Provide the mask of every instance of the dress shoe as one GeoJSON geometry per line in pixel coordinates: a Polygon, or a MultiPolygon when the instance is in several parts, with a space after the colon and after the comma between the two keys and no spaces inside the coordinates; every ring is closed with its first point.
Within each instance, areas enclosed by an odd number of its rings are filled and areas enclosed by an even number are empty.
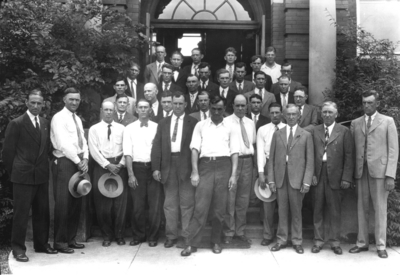
{"type": "Polygon", "coordinates": [[[296,253],[301,254],[305,253],[304,252],[304,250],[302,246],[300,245],[293,245],[293,247],[296,252],[296,253]]]}
{"type": "Polygon", "coordinates": [[[156,247],[158,243],[157,241],[149,241],[148,243],[149,247],[156,247]]]}
{"type": "Polygon", "coordinates": [[[271,249],[271,251],[278,251],[282,249],[287,247],[287,245],[279,244],[281,243],[276,243],[271,249]]]}
{"type": "Polygon", "coordinates": [[[231,243],[232,239],[232,236],[225,236],[223,242],[224,244],[228,244],[231,243]]]}
{"type": "Polygon", "coordinates": [[[64,248],[60,248],[56,250],[60,253],[69,254],[75,253],[74,252],[74,250],[70,248],[66,247],[64,248]]]}
{"type": "Polygon", "coordinates": [[[172,247],[177,243],[177,239],[167,239],[165,243],[164,242],[164,247],[166,248],[170,248],[172,247]]]}
{"type": "Polygon", "coordinates": [[[319,253],[322,249],[322,247],[317,245],[314,245],[311,250],[312,253],[319,253]]]}
{"type": "Polygon", "coordinates": [[[105,247],[109,247],[111,245],[111,241],[105,241],[107,240],[103,241],[102,246],[105,247]]]}
{"type": "Polygon", "coordinates": [[[220,254],[222,251],[222,247],[218,244],[214,244],[212,248],[212,252],[215,254],[220,254]]]}
{"type": "Polygon", "coordinates": [[[359,253],[364,251],[368,251],[370,249],[367,247],[360,247],[356,246],[352,248],[349,250],[349,253],[359,253]]]}
{"type": "Polygon", "coordinates": [[[332,251],[336,254],[338,255],[342,255],[342,249],[338,246],[334,247],[331,247],[332,251]]]}
{"type": "Polygon", "coordinates": [[[272,240],[267,239],[263,239],[261,243],[262,246],[267,246],[271,244],[272,242],[272,240]]]}
{"type": "Polygon", "coordinates": [[[57,250],[50,247],[47,247],[43,249],[35,249],[35,252],[38,253],[54,254],[57,254],[58,252],[57,250]]]}
{"type": "Polygon", "coordinates": [[[125,245],[126,243],[124,239],[122,238],[118,238],[120,239],[116,239],[117,245],[125,245]]]}
{"type": "Polygon", "coordinates": [[[84,244],[80,244],[75,242],[71,244],[69,244],[69,248],[77,249],[81,249],[85,248],[85,245],[84,244]]]}
{"type": "Polygon", "coordinates": [[[251,244],[252,242],[252,240],[247,238],[245,235],[240,235],[242,236],[236,236],[236,238],[244,242],[251,244]]]}
{"type": "Polygon", "coordinates": [[[186,246],[184,250],[181,252],[181,256],[189,256],[192,254],[190,253],[194,253],[197,252],[197,248],[192,246],[186,246]]]}
{"type": "Polygon", "coordinates": [[[130,242],[130,246],[135,246],[140,244],[145,241],[141,240],[137,240],[135,239],[130,242]]]}
{"type": "Polygon", "coordinates": [[[387,254],[386,250],[377,250],[378,256],[381,258],[388,258],[388,254],[387,254]]]}
{"type": "Polygon", "coordinates": [[[25,253],[20,253],[22,254],[13,255],[16,260],[16,261],[21,262],[28,262],[29,260],[29,259],[26,255],[25,253]]]}

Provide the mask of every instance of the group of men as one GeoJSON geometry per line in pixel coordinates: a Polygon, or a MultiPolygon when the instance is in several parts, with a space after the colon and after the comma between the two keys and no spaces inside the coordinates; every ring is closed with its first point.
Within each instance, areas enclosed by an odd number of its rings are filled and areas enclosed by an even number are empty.
{"type": "Polygon", "coordinates": [[[26,101],[28,112],[11,121],[7,128],[3,152],[3,158],[14,186],[14,216],[11,242],[14,257],[19,261],[27,262],[25,239],[29,213],[31,206],[35,251],[49,254],[74,252],[85,247],[75,241],[82,202],[82,197],[72,196],[68,186],[70,179],[78,172],[82,175],[89,173],[89,153],[94,160],[91,182],[96,215],[103,237],[103,246],[108,248],[114,240],[118,245],[125,245],[124,235],[126,219],[130,224],[133,236],[130,246],[148,242],[150,247],[157,246],[162,219],[165,215],[165,248],[174,247],[181,236],[186,244],[181,256],[190,256],[200,246],[207,221],[211,220],[211,240],[213,253],[221,253],[223,244],[229,244],[235,238],[251,244],[245,234],[246,214],[250,201],[254,199],[254,187],[257,177],[259,188],[270,190],[277,200],[264,200],[264,228],[262,245],[266,246],[277,240],[270,250],[277,251],[286,247],[290,240],[296,253],[302,254],[302,207],[304,195],[311,190],[313,206],[314,236],[313,253],[318,253],[328,241],[334,254],[343,254],[340,245],[341,189],[357,186],[359,231],[356,246],[348,252],[355,253],[368,250],[368,215],[370,200],[375,211],[375,236],[378,256],[386,259],[386,217],[388,193],[394,186],[398,155],[398,135],[393,119],[377,112],[379,92],[367,90],[362,97],[365,115],[353,121],[349,129],[335,122],[338,115],[337,105],[330,101],[324,102],[320,110],[307,104],[308,93],[306,88],[291,79],[292,65],[287,62],[281,66],[274,62],[276,49],[269,46],[265,57],[253,56],[251,64],[253,73],[246,75],[246,64],[236,61],[236,49],[227,48],[225,58],[227,65],[216,72],[217,85],[212,79],[211,65],[202,61],[203,55],[200,49],[192,49],[193,64],[182,68],[183,55],[179,52],[173,52],[169,64],[165,62],[166,52],[164,47],[158,46],[156,51],[157,61],[146,66],[144,72],[145,86],[138,81],[141,67],[132,61],[125,76],[117,79],[114,86],[115,95],[102,101],[100,115],[101,121],[91,127],[86,141],[81,119],[76,114],[81,98],[80,92],[74,88],[65,89],[63,101],[66,106],[52,118],[51,124],[39,115],[44,103],[43,93],[37,89],[30,92],[26,101]],[[49,244],[49,211],[48,188],[50,153],[55,202],[54,249],[49,244]],[[116,197],[104,196],[99,183],[105,174],[118,175],[122,180],[122,192],[116,197]],[[277,206],[279,219],[275,236],[273,218],[277,206]],[[131,209],[127,209],[129,197],[133,203],[131,209]]]}

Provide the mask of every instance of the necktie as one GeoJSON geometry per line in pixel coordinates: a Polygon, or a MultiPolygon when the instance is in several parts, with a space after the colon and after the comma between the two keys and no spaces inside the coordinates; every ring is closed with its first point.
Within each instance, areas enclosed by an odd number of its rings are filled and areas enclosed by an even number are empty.
{"type": "Polygon", "coordinates": [[[162,72],[161,69],[161,64],[160,62],[157,69],[157,74],[159,80],[160,77],[162,72]]]}
{"type": "Polygon", "coordinates": [[[81,132],[75,117],[75,113],[73,113],[72,116],[76,127],[78,139],[78,145],[81,150],[83,147],[83,140],[81,132]]]}
{"type": "Polygon", "coordinates": [[[241,119],[240,117],[240,122],[241,132],[244,143],[247,148],[249,148],[250,145],[246,131],[243,121],[242,117],[241,119]]]}
{"type": "Polygon", "coordinates": [[[232,67],[234,66],[230,65],[229,66],[229,70],[230,78],[232,78],[233,74],[233,68],[232,67]]]}
{"type": "Polygon", "coordinates": [[[190,95],[191,107],[193,107],[195,100],[195,95],[194,95],[190,93],[190,95]]]}
{"type": "Polygon", "coordinates": [[[263,90],[261,89],[259,89],[259,94],[262,98],[263,101],[264,97],[263,90]]]}
{"type": "Polygon", "coordinates": [[[287,155],[289,155],[289,153],[293,139],[293,134],[292,127],[290,127],[290,131],[287,147],[287,155]]]}
{"type": "Polygon", "coordinates": [[[37,117],[36,115],[34,119],[35,121],[35,128],[37,132],[38,135],[40,136],[41,135],[40,128],[37,117]]]}
{"type": "Polygon", "coordinates": [[[201,84],[201,89],[204,90],[205,88],[205,82],[202,81],[201,84]]]}
{"type": "Polygon", "coordinates": [[[169,90],[169,83],[165,83],[164,90],[164,91],[169,90]]]}
{"type": "Polygon", "coordinates": [[[253,119],[255,127],[256,127],[256,126],[258,119],[258,115],[254,115],[253,119]]]}
{"type": "Polygon", "coordinates": [[[194,68],[194,75],[198,76],[198,65],[195,65],[194,68]]]}
{"type": "Polygon", "coordinates": [[[121,114],[119,114],[119,122],[122,122],[123,118],[121,114]]]}
{"type": "Polygon", "coordinates": [[[167,111],[169,112],[166,112],[166,117],[170,116],[171,111],[167,111]]]}
{"type": "Polygon", "coordinates": [[[207,114],[208,113],[204,112],[203,113],[204,120],[207,119],[207,114]]]}
{"type": "Polygon", "coordinates": [[[287,103],[286,100],[286,94],[282,94],[282,106],[284,111],[286,108],[287,103]]]}
{"type": "Polygon", "coordinates": [[[275,131],[278,131],[279,129],[279,128],[276,124],[275,126],[275,131]]]}
{"type": "Polygon", "coordinates": [[[239,83],[239,93],[243,93],[242,83],[239,83]]]}
{"type": "Polygon", "coordinates": [[[366,163],[367,159],[367,155],[368,139],[369,129],[371,126],[371,120],[372,122],[371,116],[368,116],[368,119],[365,131],[365,138],[364,155],[364,160],[366,163]]]}
{"type": "Polygon", "coordinates": [[[148,122],[141,122],[140,125],[140,127],[144,127],[142,126],[147,127],[148,127],[148,122]]]}
{"type": "Polygon", "coordinates": [[[369,129],[371,127],[371,123],[372,119],[371,121],[371,116],[368,116],[367,128],[369,129]]]}
{"type": "Polygon", "coordinates": [[[135,93],[134,82],[132,79],[131,84],[131,89],[132,97],[135,98],[135,93]]]}
{"type": "Polygon", "coordinates": [[[111,126],[113,125],[109,124],[108,125],[108,131],[107,132],[108,140],[110,140],[111,130],[111,126]]]}
{"type": "Polygon", "coordinates": [[[302,107],[304,106],[299,106],[299,111],[302,116],[302,107]]]}
{"type": "Polygon", "coordinates": [[[178,125],[179,119],[180,116],[177,116],[175,124],[172,138],[172,142],[175,142],[176,140],[177,133],[178,129],[178,125]]]}
{"type": "Polygon", "coordinates": [[[328,127],[326,127],[325,134],[325,144],[324,144],[325,146],[324,151],[324,155],[326,152],[329,139],[329,132],[328,127]]]}
{"type": "Polygon", "coordinates": [[[223,89],[221,95],[222,98],[225,98],[225,89],[223,89]]]}

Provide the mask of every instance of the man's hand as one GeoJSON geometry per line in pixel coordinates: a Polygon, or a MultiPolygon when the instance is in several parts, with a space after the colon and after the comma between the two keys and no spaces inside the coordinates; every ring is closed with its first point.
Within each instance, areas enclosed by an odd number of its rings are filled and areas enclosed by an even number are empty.
{"type": "Polygon", "coordinates": [[[155,170],[153,173],[153,178],[157,181],[161,182],[161,174],[159,170],[155,170]]]}
{"type": "Polygon", "coordinates": [[[308,193],[310,189],[310,186],[303,183],[303,185],[301,187],[300,192],[306,194],[304,193],[308,193]]]}
{"type": "Polygon", "coordinates": [[[312,179],[312,185],[315,186],[318,184],[318,181],[316,176],[314,175],[312,179]]]}
{"type": "Polygon", "coordinates": [[[385,189],[388,191],[393,190],[395,186],[394,181],[394,179],[390,177],[386,176],[385,179],[384,185],[385,183],[385,189]]]}
{"type": "Polygon", "coordinates": [[[237,177],[233,175],[232,174],[229,180],[228,187],[229,191],[230,190],[233,188],[235,188],[237,183],[237,177]]]}
{"type": "Polygon", "coordinates": [[[88,160],[86,159],[84,159],[80,161],[77,165],[78,165],[78,169],[84,174],[88,172],[88,160]]]}
{"type": "Polygon", "coordinates": [[[197,187],[199,183],[200,177],[199,179],[199,174],[196,172],[192,172],[191,175],[191,180],[192,186],[197,187]]]}
{"type": "Polygon", "coordinates": [[[106,168],[107,169],[113,174],[116,175],[118,174],[120,170],[120,166],[119,165],[111,164],[111,163],[107,165],[106,168]]]}
{"type": "Polygon", "coordinates": [[[133,174],[132,176],[129,176],[128,183],[128,184],[131,188],[136,189],[136,188],[138,185],[138,183],[136,178],[133,174]]]}
{"type": "Polygon", "coordinates": [[[339,186],[343,189],[348,189],[350,187],[351,183],[346,181],[341,181],[341,186],[339,186]]]}
{"type": "Polygon", "coordinates": [[[270,190],[274,193],[277,191],[276,186],[277,185],[273,182],[269,183],[270,190]]]}
{"type": "Polygon", "coordinates": [[[259,177],[258,180],[260,187],[264,190],[266,187],[266,185],[264,173],[259,173],[259,177]]]}

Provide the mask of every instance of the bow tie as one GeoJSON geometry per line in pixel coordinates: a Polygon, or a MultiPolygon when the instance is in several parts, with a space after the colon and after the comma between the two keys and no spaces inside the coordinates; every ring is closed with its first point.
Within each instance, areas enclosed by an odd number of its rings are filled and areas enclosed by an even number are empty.
{"type": "Polygon", "coordinates": [[[140,127],[144,127],[142,126],[148,127],[148,123],[146,122],[141,122],[140,125],[140,127]]]}

